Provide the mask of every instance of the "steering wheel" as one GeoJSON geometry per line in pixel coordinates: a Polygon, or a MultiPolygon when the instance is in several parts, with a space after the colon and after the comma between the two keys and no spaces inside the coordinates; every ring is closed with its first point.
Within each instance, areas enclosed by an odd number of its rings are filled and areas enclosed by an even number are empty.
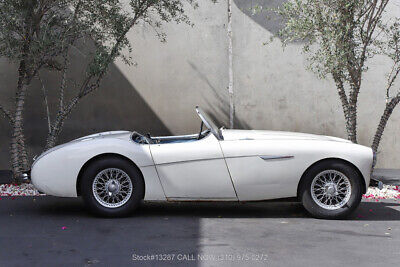
{"type": "Polygon", "coordinates": [[[151,139],[151,135],[150,138],[137,132],[133,132],[132,136],[134,137],[134,141],[140,144],[152,144],[155,142],[151,139]]]}
{"type": "Polygon", "coordinates": [[[150,133],[145,134],[147,135],[143,135],[143,137],[147,142],[149,144],[154,144],[154,143],[151,137],[150,133]]]}

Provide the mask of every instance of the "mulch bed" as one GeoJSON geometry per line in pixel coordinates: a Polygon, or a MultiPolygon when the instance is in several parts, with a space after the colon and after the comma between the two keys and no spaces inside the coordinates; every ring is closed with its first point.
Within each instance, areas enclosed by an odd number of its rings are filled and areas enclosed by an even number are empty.
{"type": "Polygon", "coordinates": [[[0,185],[0,199],[1,201],[1,197],[7,197],[26,196],[37,196],[42,195],[35,188],[32,184],[12,185],[14,184],[2,184],[4,185],[0,185]]]}

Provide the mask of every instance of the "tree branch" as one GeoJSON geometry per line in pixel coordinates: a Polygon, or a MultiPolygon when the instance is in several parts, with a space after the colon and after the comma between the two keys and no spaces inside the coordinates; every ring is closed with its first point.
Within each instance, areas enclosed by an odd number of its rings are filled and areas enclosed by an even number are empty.
{"type": "Polygon", "coordinates": [[[64,99],[65,89],[67,85],[67,73],[69,66],[69,61],[68,54],[69,50],[67,49],[66,49],[63,56],[64,58],[64,64],[62,69],[62,73],[60,89],[59,100],[59,110],[62,111],[63,111],[64,107],[64,99]]]}
{"type": "Polygon", "coordinates": [[[388,83],[386,91],[386,95],[387,99],[390,99],[390,90],[394,83],[397,77],[400,73],[400,66],[398,66],[397,69],[394,68],[393,67],[388,79],[388,83]]]}
{"type": "Polygon", "coordinates": [[[86,78],[83,83],[77,95],[69,101],[67,105],[63,105],[63,109],[60,109],[54,122],[52,125],[48,138],[45,150],[46,150],[54,146],[59,134],[60,133],[65,119],[69,116],[72,111],[82,98],[83,98],[96,90],[100,87],[100,83],[107,71],[107,68],[109,65],[115,58],[119,52],[120,46],[123,42],[127,34],[130,30],[137,22],[140,17],[147,11],[150,6],[154,4],[152,1],[148,2],[144,0],[140,5],[141,9],[136,13],[131,21],[126,28],[117,39],[110,52],[105,62],[104,66],[101,70],[97,75],[91,75],[86,78]],[[95,77],[95,80],[92,84],[91,82],[95,77]]]}
{"type": "Polygon", "coordinates": [[[8,109],[4,108],[1,104],[0,106],[0,110],[5,116],[9,121],[12,124],[14,124],[14,118],[13,118],[11,113],[8,109]]]}
{"type": "Polygon", "coordinates": [[[48,129],[50,133],[51,130],[51,123],[50,112],[48,102],[47,91],[42,80],[39,71],[37,75],[41,85],[43,94],[46,110],[48,125],[48,129]]]}
{"type": "Polygon", "coordinates": [[[377,4],[377,0],[374,1],[374,6],[368,14],[369,19],[368,22],[366,32],[366,36],[364,40],[362,40],[364,44],[363,46],[361,55],[360,60],[359,70],[357,71],[361,72],[364,65],[366,59],[368,46],[369,46],[372,39],[373,34],[387,5],[389,1],[390,0],[382,0],[376,12],[375,12],[377,4]]]}

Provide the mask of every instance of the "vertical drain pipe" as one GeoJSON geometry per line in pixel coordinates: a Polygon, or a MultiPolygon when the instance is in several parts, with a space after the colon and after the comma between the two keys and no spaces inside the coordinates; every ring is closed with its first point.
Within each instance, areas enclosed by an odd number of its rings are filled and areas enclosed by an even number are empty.
{"type": "Polygon", "coordinates": [[[228,86],[229,98],[229,105],[230,103],[229,112],[229,126],[232,130],[234,127],[235,105],[234,100],[235,102],[234,95],[234,83],[233,62],[233,40],[232,19],[232,0],[227,0],[228,2],[228,24],[227,28],[228,42],[229,42],[228,47],[228,51],[229,57],[228,61],[229,75],[229,82],[228,86]]]}

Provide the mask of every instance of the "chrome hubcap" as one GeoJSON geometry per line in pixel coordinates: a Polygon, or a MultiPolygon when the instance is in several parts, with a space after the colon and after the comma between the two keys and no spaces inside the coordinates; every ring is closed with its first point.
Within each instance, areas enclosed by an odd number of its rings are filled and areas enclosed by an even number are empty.
{"type": "Polygon", "coordinates": [[[328,197],[335,197],[333,196],[338,195],[337,188],[336,184],[332,183],[327,183],[327,185],[325,185],[325,191],[328,197]]]}
{"type": "Polygon", "coordinates": [[[118,193],[120,189],[120,185],[118,181],[114,180],[110,180],[112,181],[107,182],[107,189],[111,194],[118,193]]]}
{"type": "Polygon", "coordinates": [[[351,185],[350,181],[347,176],[340,172],[335,170],[327,170],[318,174],[313,180],[311,186],[311,195],[315,203],[321,207],[325,209],[331,210],[335,210],[340,208],[346,205],[350,198],[351,194],[351,185]]]}
{"type": "Polygon", "coordinates": [[[93,182],[92,190],[94,196],[98,203],[107,208],[117,208],[123,206],[130,198],[132,194],[133,188],[132,182],[130,178],[127,173],[120,169],[114,168],[110,168],[104,170],[97,174],[93,182]]]}

